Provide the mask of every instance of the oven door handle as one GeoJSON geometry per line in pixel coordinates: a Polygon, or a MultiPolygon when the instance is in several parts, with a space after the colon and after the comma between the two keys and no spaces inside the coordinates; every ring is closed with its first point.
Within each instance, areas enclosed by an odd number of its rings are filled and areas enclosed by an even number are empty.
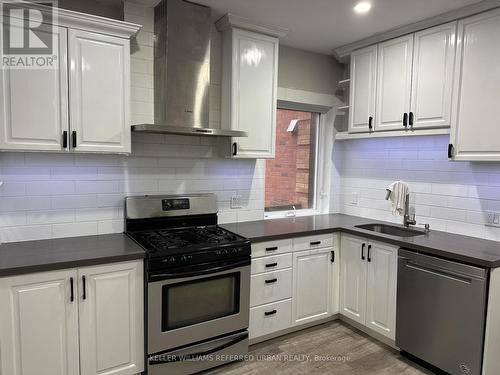
{"type": "Polygon", "coordinates": [[[206,351],[189,354],[172,355],[168,355],[168,359],[158,360],[153,359],[156,357],[160,357],[162,354],[156,354],[150,356],[148,361],[150,366],[164,364],[175,362],[190,360],[198,358],[212,354],[232,346],[248,338],[248,333],[245,333],[228,342],[214,348],[210,349],[206,351]]]}
{"type": "Polygon", "coordinates": [[[251,264],[251,259],[249,258],[247,259],[229,263],[222,266],[218,266],[207,269],[198,270],[194,271],[178,272],[170,273],[154,273],[150,274],[149,278],[151,282],[159,281],[169,279],[176,279],[188,277],[195,277],[200,276],[207,275],[237,268],[244,266],[247,266],[251,264]]]}

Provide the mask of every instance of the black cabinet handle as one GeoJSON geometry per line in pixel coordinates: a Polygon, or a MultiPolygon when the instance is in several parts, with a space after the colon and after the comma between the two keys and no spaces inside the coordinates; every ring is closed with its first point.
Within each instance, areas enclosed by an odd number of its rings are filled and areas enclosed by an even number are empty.
{"type": "Polygon", "coordinates": [[[406,127],[408,126],[408,114],[406,113],[404,113],[403,118],[403,126],[406,127]]]}
{"type": "Polygon", "coordinates": [[[330,259],[331,263],[334,263],[335,261],[335,252],[333,251],[331,251],[331,255],[330,259]]]}
{"type": "Polygon", "coordinates": [[[370,115],[368,124],[369,130],[371,130],[373,129],[373,117],[371,116],[370,115]]]}
{"type": "Polygon", "coordinates": [[[272,278],[274,279],[265,280],[265,283],[268,284],[269,284],[277,282],[277,278],[272,278]]]}
{"type": "Polygon", "coordinates": [[[361,249],[361,260],[365,260],[364,250],[366,245],[364,244],[366,243],[363,243],[361,249]]]}
{"type": "Polygon", "coordinates": [[[448,158],[452,158],[453,156],[453,144],[449,144],[448,147],[448,158]]]}
{"type": "Polygon", "coordinates": [[[321,244],[321,241],[314,241],[309,243],[311,244],[309,245],[313,246],[321,244]]]}
{"type": "Polygon", "coordinates": [[[74,302],[74,282],[73,277],[70,277],[70,302],[74,302]]]}
{"type": "Polygon", "coordinates": [[[371,251],[372,245],[368,245],[367,259],[369,263],[370,261],[371,263],[371,251]]]}
{"type": "Polygon", "coordinates": [[[264,312],[264,315],[267,316],[275,315],[277,312],[277,310],[274,310],[270,311],[264,312]]]}
{"type": "Polygon", "coordinates": [[[74,131],[72,133],[72,147],[75,148],[77,147],[77,133],[78,132],[74,131]]]}
{"type": "Polygon", "coordinates": [[[236,142],[233,142],[232,147],[232,155],[235,156],[237,155],[238,147],[236,142]]]}
{"type": "Polygon", "coordinates": [[[273,263],[270,263],[265,265],[266,268],[276,267],[278,264],[277,262],[273,263]]]}
{"type": "Polygon", "coordinates": [[[86,277],[84,276],[82,276],[83,290],[82,299],[85,300],[86,298],[86,277]]]}
{"type": "Polygon", "coordinates": [[[68,146],[68,131],[63,131],[62,139],[63,147],[63,148],[67,148],[68,146]]]}
{"type": "Polygon", "coordinates": [[[265,251],[274,251],[278,250],[278,247],[276,246],[272,247],[270,247],[265,249],[265,251]]]}
{"type": "Polygon", "coordinates": [[[413,112],[409,112],[409,124],[412,128],[414,124],[414,116],[413,112]]]}

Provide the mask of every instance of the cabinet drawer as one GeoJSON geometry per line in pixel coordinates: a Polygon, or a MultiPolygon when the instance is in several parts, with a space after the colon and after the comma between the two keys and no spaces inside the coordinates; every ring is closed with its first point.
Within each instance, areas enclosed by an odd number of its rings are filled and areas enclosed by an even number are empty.
{"type": "Polygon", "coordinates": [[[281,240],[265,242],[258,243],[252,244],[252,257],[260,257],[269,255],[273,255],[285,253],[292,251],[292,239],[284,239],[286,240],[281,240]]]}
{"type": "Polygon", "coordinates": [[[251,269],[251,273],[252,275],[260,273],[274,271],[292,267],[292,253],[265,257],[254,259],[252,260],[251,269]]]}
{"type": "Polygon", "coordinates": [[[251,276],[250,305],[252,307],[285,299],[290,298],[292,294],[292,269],[287,269],[285,270],[275,271],[251,276]]]}
{"type": "Polygon", "coordinates": [[[325,234],[321,235],[316,235],[304,237],[295,238],[293,241],[293,250],[296,251],[306,250],[318,248],[332,247],[334,243],[334,234],[325,234]]]}
{"type": "Polygon", "coordinates": [[[288,328],[291,326],[291,315],[292,305],[291,298],[283,301],[277,302],[256,307],[250,309],[249,330],[249,335],[251,339],[288,328]]]}

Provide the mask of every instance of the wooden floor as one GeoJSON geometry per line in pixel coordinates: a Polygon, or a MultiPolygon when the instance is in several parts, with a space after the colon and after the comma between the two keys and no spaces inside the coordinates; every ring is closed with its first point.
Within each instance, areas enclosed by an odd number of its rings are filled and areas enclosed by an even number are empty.
{"type": "Polygon", "coordinates": [[[398,352],[340,321],[335,321],[252,346],[249,353],[251,360],[244,362],[237,362],[206,372],[205,375],[230,375],[257,374],[261,375],[296,374],[308,374],[377,375],[397,375],[401,374],[410,375],[433,374],[401,356],[398,352]]]}

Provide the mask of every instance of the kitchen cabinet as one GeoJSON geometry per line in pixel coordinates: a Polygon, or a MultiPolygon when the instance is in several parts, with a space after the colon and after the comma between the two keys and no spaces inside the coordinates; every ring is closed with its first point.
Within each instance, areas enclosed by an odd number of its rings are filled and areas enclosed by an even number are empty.
{"type": "Polygon", "coordinates": [[[142,262],[129,262],[82,268],[78,270],[78,279],[81,286],[80,291],[81,300],[79,307],[80,351],[81,375],[131,375],[140,373],[143,369],[144,350],[143,339],[144,314],[142,301],[143,295],[143,273],[142,262]]]}
{"type": "Polygon", "coordinates": [[[413,35],[409,35],[381,43],[378,46],[377,85],[376,106],[375,127],[376,131],[403,129],[404,123],[408,124],[408,111],[410,107],[410,102],[413,48],[413,35]]]}
{"type": "Polygon", "coordinates": [[[55,27],[54,31],[57,42],[54,54],[57,58],[57,69],[19,69],[8,67],[0,69],[0,150],[32,150],[63,151],[63,132],[68,130],[68,77],[67,54],[67,29],[62,27],[55,27]]]}
{"type": "Polygon", "coordinates": [[[76,290],[77,273],[76,269],[50,272],[10,277],[0,279],[0,373],[12,375],[79,375],[78,304],[76,290]],[[73,282],[73,294],[71,290],[71,282],[73,282]]]}
{"type": "Polygon", "coordinates": [[[349,132],[366,132],[373,129],[373,123],[375,115],[376,96],[377,58],[377,46],[375,45],[353,52],[351,56],[351,70],[350,74],[351,80],[350,101],[351,110],[349,118],[349,132]]]}
{"type": "Polygon", "coordinates": [[[452,126],[451,130],[449,156],[455,160],[464,161],[500,161],[500,139],[498,130],[500,126],[500,120],[497,114],[498,100],[498,87],[500,87],[500,71],[497,66],[500,59],[500,46],[497,39],[500,34],[500,10],[496,9],[479,15],[463,19],[458,22],[457,41],[457,63],[455,69],[454,81],[452,126]]]}
{"type": "MultiPolygon", "coordinates": [[[[19,69],[15,68],[1,69],[0,78],[0,151],[100,152],[105,153],[131,153],[130,102],[130,37],[139,30],[140,26],[119,21],[109,20],[100,17],[58,9],[58,26],[53,26],[57,41],[56,53],[57,68],[19,69]]],[[[42,13],[47,11],[40,7],[42,13]]]]}
{"type": "Polygon", "coordinates": [[[397,247],[376,242],[357,237],[342,235],[341,242],[341,269],[340,274],[341,280],[340,307],[340,313],[354,321],[363,325],[392,340],[395,339],[397,268],[397,247]]]}
{"type": "Polygon", "coordinates": [[[275,154],[276,130],[277,91],[279,37],[285,34],[271,28],[265,27],[265,32],[261,32],[263,27],[257,28],[259,32],[251,30],[252,26],[245,24],[245,29],[236,27],[231,22],[231,18],[225,17],[217,23],[218,30],[223,31],[222,42],[223,42],[221,124],[221,128],[226,129],[244,131],[248,133],[248,137],[233,138],[231,154],[232,158],[274,158],[275,154]]]}
{"type": "Polygon", "coordinates": [[[76,151],[122,153],[131,153],[130,104],[130,40],[81,30],[69,30],[69,57],[71,69],[70,76],[70,125],[72,140],[72,148],[76,151]]]}
{"type": "Polygon", "coordinates": [[[456,34],[457,22],[452,22],[415,33],[414,40],[413,67],[410,111],[409,116],[413,128],[449,127],[451,123],[451,108],[454,66],[455,62],[456,34]]]}
{"type": "Polygon", "coordinates": [[[144,369],[143,296],[143,268],[142,261],[136,261],[84,268],[23,275],[19,276],[0,278],[0,350],[2,354],[0,364],[0,373],[12,375],[129,375],[141,373],[144,369]]]}
{"type": "Polygon", "coordinates": [[[333,264],[335,260],[335,251],[331,248],[324,248],[324,249],[300,251],[293,254],[293,264],[294,268],[293,281],[292,314],[293,324],[302,324],[319,319],[326,318],[332,314],[332,289],[337,286],[333,278],[333,264]]]}

